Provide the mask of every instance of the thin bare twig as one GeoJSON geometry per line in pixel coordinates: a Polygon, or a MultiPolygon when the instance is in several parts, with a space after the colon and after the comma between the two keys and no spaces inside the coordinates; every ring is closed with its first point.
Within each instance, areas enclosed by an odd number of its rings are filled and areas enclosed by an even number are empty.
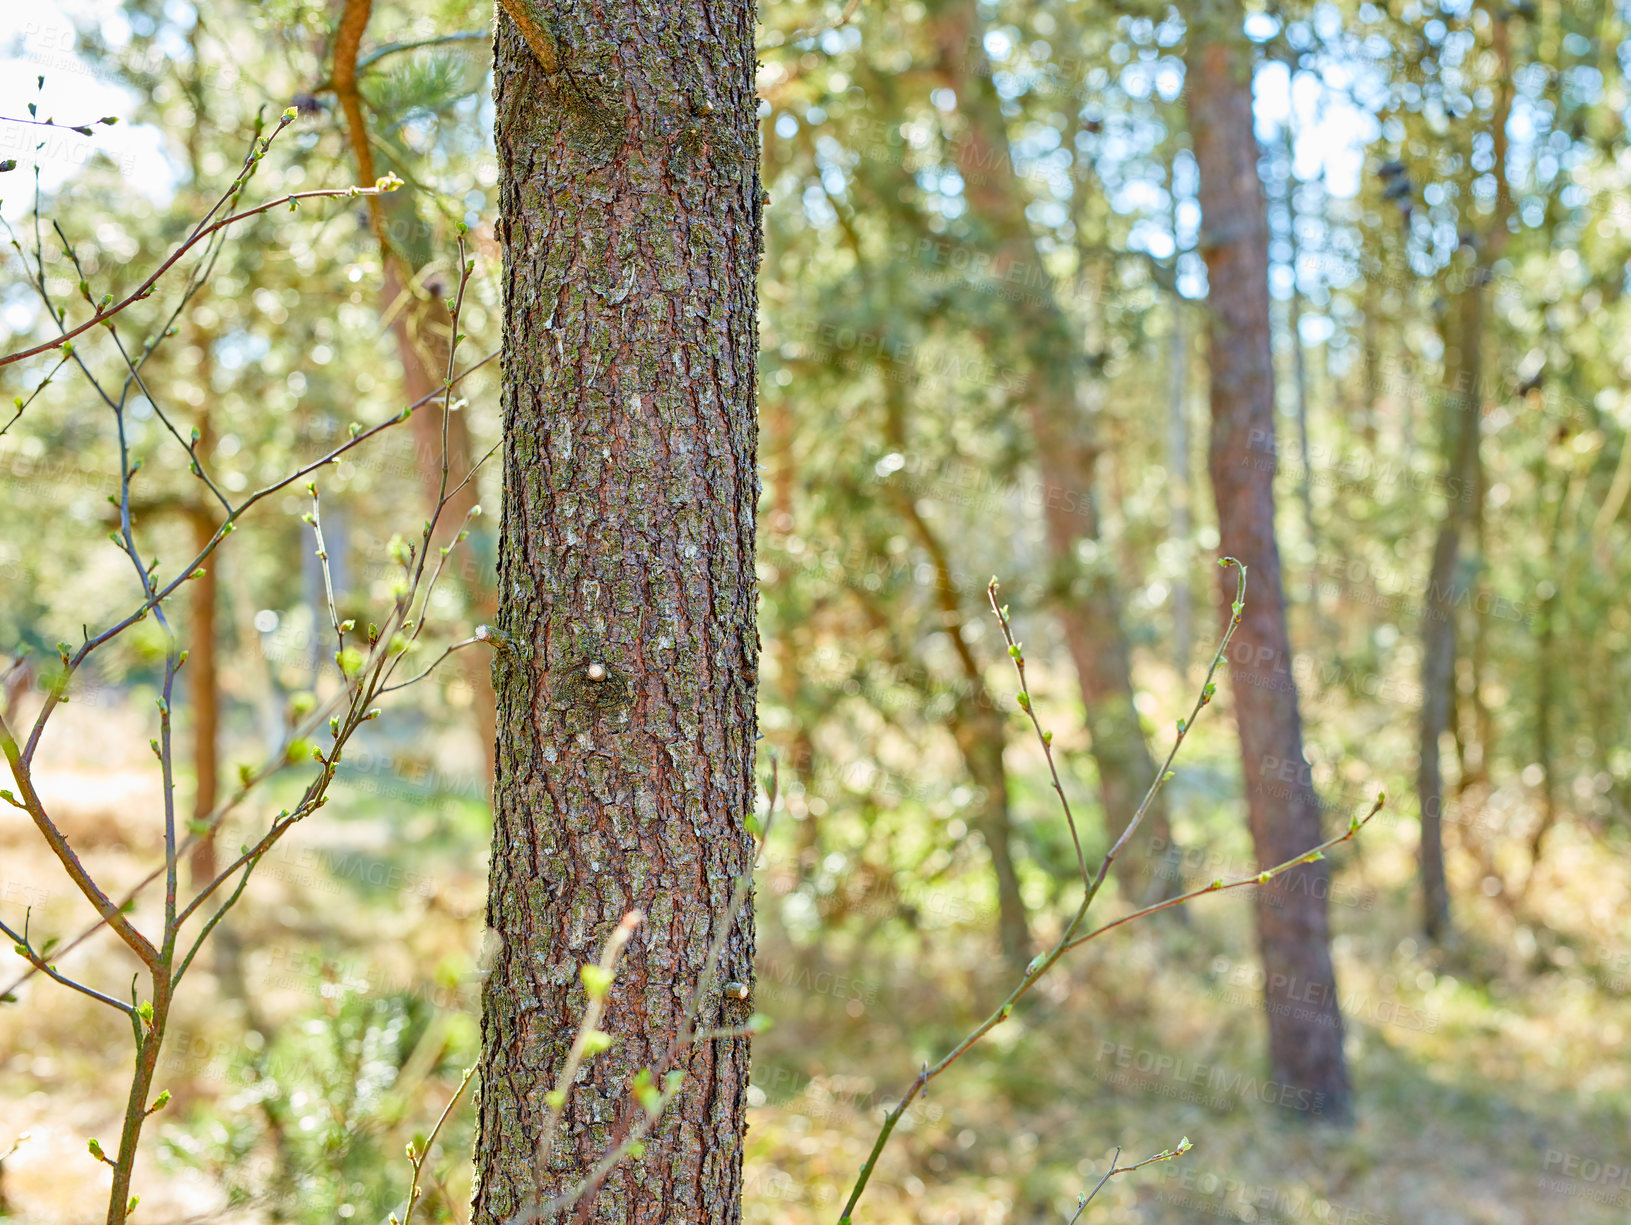
{"type": "MultiPolygon", "coordinates": [[[[458,1087],[448,1102],[426,1140],[421,1151],[411,1142],[408,1147],[408,1158],[412,1167],[412,1181],[408,1199],[400,1225],[410,1225],[414,1209],[422,1195],[420,1183],[421,1173],[433,1150],[438,1136],[477,1071],[477,1065],[473,1065],[465,1071],[458,1087]]],[[[391,1225],[398,1225],[394,1212],[390,1217],[391,1225]]]]}
{"type": "MultiPolygon", "coordinates": [[[[130,294],[120,301],[97,309],[92,318],[67,330],[58,338],[0,357],[0,367],[61,347],[89,329],[105,322],[151,294],[159,281],[175,263],[202,239],[216,232],[285,204],[296,206],[305,200],[370,196],[395,191],[400,182],[389,175],[370,187],[355,186],[341,189],[322,189],[288,194],[260,205],[211,221],[207,219],[240,190],[248,173],[247,169],[194,231],[130,294]]],[[[260,153],[251,155],[252,163],[264,155],[264,149],[295,117],[294,108],[289,108],[271,136],[262,139],[260,153]]]]}
{"type": "Polygon", "coordinates": [[[1066,1225],[1075,1225],[1085,1209],[1113,1176],[1134,1171],[1154,1163],[1170,1160],[1187,1152],[1193,1147],[1188,1138],[1184,1136],[1178,1145],[1146,1159],[1128,1166],[1120,1166],[1116,1164],[1122,1150],[1118,1146],[1110,1162],[1110,1167],[1095,1186],[1091,1192],[1079,1197],[1076,1211],[1066,1225]]]}
{"type": "MultiPolygon", "coordinates": [[[[1318,856],[1322,851],[1354,834],[1369,818],[1355,820],[1347,834],[1308,851],[1290,861],[1228,886],[1218,881],[1206,889],[1138,911],[1085,936],[1077,934],[1118,853],[1132,836],[1162,786],[1173,776],[1170,767],[1201,710],[1209,705],[1217,689],[1213,678],[1225,659],[1227,647],[1243,615],[1246,587],[1247,568],[1235,558],[1225,556],[1218,564],[1239,570],[1239,583],[1232,611],[1188,719],[1179,719],[1174,744],[1129,823],[1102,860],[1098,872],[1087,882],[1084,897],[1051,950],[1033,959],[1021,980],[997,1008],[935,1063],[924,1065],[894,1108],[887,1114],[840,1215],[840,1225],[847,1225],[899,1120],[918,1094],[998,1025],[1010,1018],[1013,1008],[1070,948],[1141,916],[1221,888],[1265,883],[1276,875],[1318,856]]],[[[992,607],[1002,628],[1024,692],[1023,657],[1012,637],[1006,607],[997,604],[996,579],[987,587],[992,607]]],[[[1026,695],[1021,701],[1046,752],[1050,747],[1052,737],[1039,726],[1026,695]]]]}
{"type": "Polygon", "coordinates": [[[997,579],[993,578],[987,589],[988,599],[997,615],[1002,634],[1019,679],[1018,703],[1029,718],[1042,746],[1050,772],[1051,784],[1060,804],[1075,848],[1080,874],[1084,887],[1092,888],[1085,856],[1075,820],[1062,784],[1052,750],[1053,732],[1043,730],[1037,716],[1025,677],[1025,661],[1020,644],[1014,639],[1007,613],[1006,605],[999,608],[996,604],[997,579]]]}
{"type": "Polygon", "coordinates": [[[548,1166],[553,1147],[555,1133],[561,1122],[570,1089],[585,1058],[607,1048],[612,1039],[598,1030],[598,1023],[604,1012],[609,989],[623,951],[644,916],[639,910],[632,910],[625,914],[607,941],[597,966],[583,968],[582,975],[588,998],[588,1003],[553,1090],[547,1095],[549,1113],[538,1140],[536,1162],[540,1182],[548,1166]]]}
{"type": "Polygon", "coordinates": [[[48,954],[43,950],[36,950],[31,943],[27,934],[29,912],[25,912],[24,931],[19,933],[0,920],[0,933],[13,941],[15,951],[39,971],[54,981],[128,1015],[133,1012],[132,1006],[60,974],[53,965],[46,960],[48,954]]]}

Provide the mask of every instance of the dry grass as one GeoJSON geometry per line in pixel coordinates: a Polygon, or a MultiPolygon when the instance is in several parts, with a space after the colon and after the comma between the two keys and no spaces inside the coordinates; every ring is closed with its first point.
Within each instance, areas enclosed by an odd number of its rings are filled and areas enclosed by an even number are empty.
{"type": "MultiPolygon", "coordinates": [[[[1118,1144],[1134,1160],[1191,1137],[1188,1156],[1111,1182],[1084,1220],[1162,1225],[1215,1220],[1353,1225],[1617,1225],[1631,1217],[1631,1175],[1605,1176],[1604,1166],[1631,1169],[1627,904],[1631,866],[1572,825],[1559,828],[1537,881],[1519,907],[1483,895],[1479,855],[1453,853],[1462,937],[1448,952],[1427,951],[1413,938],[1412,832],[1400,820],[1376,826],[1359,857],[1338,857],[1337,954],[1360,1117],[1351,1131],[1332,1131],[1266,1105],[1247,904],[1235,897],[1209,900],[1185,924],[1152,924],[1083,949],[1031,1010],[946,1076],[903,1124],[863,1205],[865,1221],[932,1225],[1065,1220],[1118,1144]]],[[[873,1134],[877,1116],[922,1059],[948,1043],[1002,987],[982,933],[949,929],[872,944],[846,957],[790,946],[775,922],[778,877],[762,895],[760,1007],[778,1023],[757,1045],[744,1218],[755,1225],[832,1221],[873,1134]]],[[[392,855],[419,809],[392,801],[309,824],[259,883],[236,926],[251,1009],[265,1026],[295,1027],[344,996],[417,989],[445,1022],[434,1041],[468,1056],[475,998],[468,978],[480,937],[481,855],[476,837],[416,883],[373,891],[332,877],[336,854],[392,855]]],[[[55,1225],[100,1220],[103,1172],[85,1152],[86,1137],[114,1135],[130,1042],[115,1018],[83,999],[38,982],[0,1016],[0,1149],[25,1130],[32,1136],[3,1168],[3,1193],[19,1220],[55,1225]]],[[[107,757],[99,742],[143,743],[100,711],[77,712],[45,762],[45,788],[90,866],[113,881],[130,879],[159,849],[150,824],[156,771],[107,757]]],[[[165,1129],[171,1136],[252,1110],[225,1070],[249,1026],[245,1002],[205,972],[184,993],[165,1129]]],[[[33,905],[35,930],[71,931],[88,918],[19,812],[0,810],[0,902],[9,921],[33,905]]],[[[138,1172],[143,1221],[271,1219],[263,1208],[231,1213],[212,1178],[159,1160],[155,1144],[138,1172]]],[[[127,985],[134,963],[104,936],[64,967],[102,986],[127,985]]],[[[397,1137],[425,1124],[450,1083],[422,1070],[385,1129],[397,1137]]]]}

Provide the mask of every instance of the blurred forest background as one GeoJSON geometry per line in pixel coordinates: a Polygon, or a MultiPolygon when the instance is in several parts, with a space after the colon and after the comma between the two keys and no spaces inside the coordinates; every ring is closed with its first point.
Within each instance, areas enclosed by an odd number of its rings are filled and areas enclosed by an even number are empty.
{"type": "MultiPolygon", "coordinates": [[[[1119,1144],[1133,1159],[1191,1137],[1192,1153],[1110,1184],[1088,1212],[1102,1222],[1623,1222],[1631,1211],[1631,735],[1631,507],[1631,154],[1626,139],[1629,10],[1622,0],[1318,2],[1253,10],[1258,167],[1268,202],[1278,417],[1278,527],[1308,762],[1331,832],[1380,789],[1389,808],[1333,859],[1329,908],[1358,1118],[1352,1129],[1311,1127],[1265,1078],[1262,989],[1249,895],[1235,892],[1091,944],[1044,985],[1038,1006],[935,1085],[880,1168],[867,1219],[945,1225],[1064,1220],[1119,1144]],[[1424,931],[1417,776],[1423,708],[1444,700],[1442,835],[1450,926],[1424,931]],[[1435,690],[1423,651],[1447,616],[1457,632],[1453,670],[1435,690]],[[1479,446],[1456,455],[1457,424],[1470,412],[1479,446]]],[[[755,1045],[745,1220],[759,1224],[832,1220],[890,1094],[978,1018],[1057,922],[1077,872],[984,590],[1000,574],[1093,856],[1113,838],[1118,769],[1103,653],[1124,652],[1149,752],[1161,759],[1217,641],[1219,539],[1207,475],[1207,290],[1178,8],[1060,1],[829,3],[768,5],[760,32],[766,255],[761,278],[761,719],[786,804],[758,881],[759,1009],[777,1022],[755,1045]],[[1038,447],[1035,408],[1063,383],[1093,429],[1069,448],[1038,447]],[[1097,521],[1063,558],[1046,527],[1059,508],[1097,521]],[[1119,628],[1092,615],[1104,591],[1120,604],[1119,628]]],[[[0,212],[16,235],[0,286],[0,352],[48,335],[26,253],[38,229],[52,291],[74,297],[59,225],[98,291],[139,284],[236,174],[260,111],[300,110],[256,180],[263,195],[402,177],[380,216],[341,200],[246,222],[145,377],[196,430],[229,491],[251,489],[437,387],[435,307],[457,281],[455,226],[472,231],[466,355],[497,348],[500,322],[488,2],[376,0],[363,38],[338,46],[339,4],[314,0],[131,0],[9,8],[0,114],[94,124],[91,135],[0,122],[0,212]]],[[[468,653],[370,724],[325,810],[279,845],[182,998],[158,1083],[172,1092],[140,1168],[143,1220],[378,1221],[404,1191],[403,1143],[430,1125],[476,1053],[492,718],[485,657],[468,653]]],[[[0,649],[31,661],[7,675],[10,707],[33,711],[58,642],[123,613],[136,590],[107,533],[118,464],[107,412],[67,369],[0,438],[0,649]]],[[[177,610],[194,659],[178,722],[198,812],[325,682],[323,583],[294,493],[249,519],[177,610]]],[[[115,1127],[127,1048],[93,1003],[36,979],[0,1012],[0,1155],[0,1211],[38,1222],[81,1220],[87,1138],[115,1127]]],[[[98,656],[42,748],[41,775],[81,854],[111,881],[134,881],[162,856],[149,728],[162,642],[131,634],[98,656]]],[[[387,541],[420,528],[439,464],[439,419],[425,412],[328,473],[323,521],[341,612],[364,619],[392,582],[387,541]]],[[[1220,685],[1118,896],[1254,871],[1228,685],[1220,685]]],[[[19,811],[0,809],[0,919],[68,935],[90,916],[19,811]]],[[[177,557],[216,524],[179,466],[157,464],[134,487],[150,552],[177,557]]],[[[484,517],[432,611],[449,639],[491,615],[496,523],[484,517]]],[[[479,456],[499,439],[497,364],[466,379],[448,429],[458,456],[479,456]]],[[[443,1131],[433,1218],[465,1219],[472,1113],[462,1108],[443,1131]]],[[[54,358],[0,371],[5,402],[31,392],[54,358]]],[[[129,960],[106,938],[72,954],[93,977],[129,960]]],[[[138,456],[163,442],[153,420],[135,422],[138,456]]],[[[497,510],[494,467],[478,498],[497,510]]]]}

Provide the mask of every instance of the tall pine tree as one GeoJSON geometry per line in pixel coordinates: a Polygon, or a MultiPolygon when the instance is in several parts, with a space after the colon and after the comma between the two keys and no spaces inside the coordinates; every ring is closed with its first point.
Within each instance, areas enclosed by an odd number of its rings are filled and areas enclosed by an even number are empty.
{"type": "MultiPolygon", "coordinates": [[[[591,1218],[606,1223],[738,1220],[749,1043],[741,1037],[686,1044],[687,1011],[738,878],[750,870],[755,724],[756,294],[761,222],[751,4],[581,7],[562,3],[506,6],[498,24],[495,77],[506,302],[504,413],[506,448],[495,686],[499,725],[488,923],[501,941],[485,986],[476,1222],[501,1222],[579,1184],[640,1115],[630,1090],[641,1068],[684,1071],[685,1083],[644,1146],[605,1179],[591,1218]],[[599,1026],[613,1040],[570,1088],[546,1169],[537,1160],[552,1090],[588,1001],[580,976],[626,913],[643,911],[599,1026]]],[[[752,978],[752,910],[739,914],[697,1018],[706,1027],[723,1019],[722,983],[752,978]]]]}

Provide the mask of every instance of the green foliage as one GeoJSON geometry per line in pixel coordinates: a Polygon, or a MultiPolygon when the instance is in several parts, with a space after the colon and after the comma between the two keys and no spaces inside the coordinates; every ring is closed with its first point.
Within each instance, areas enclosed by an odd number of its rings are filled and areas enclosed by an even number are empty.
{"type": "MultiPolygon", "coordinates": [[[[268,1043],[258,1034],[206,1069],[227,1090],[216,1105],[195,1107],[184,1125],[165,1128],[163,1150],[170,1162],[207,1172],[221,1183],[233,1203],[273,1210],[287,1221],[316,1224],[346,1219],[382,1219],[401,1202],[402,1186],[394,1130],[425,1106],[427,1084],[458,1084],[460,1060],[470,1061],[472,1032],[452,1033],[434,1005],[416,993],[375,994],[362,984],[342,980],[325,983],[326,1006],[282,1027],[268,1043]]],[[[453,1120],[440,1137],[432,1168],[444,1174],[451,1169],[462,1183],[470,1149],[470,1120],[453,1120]]],[[[425,1220],[448,1220],[445,1204],[432,1203],[425,1220]]]]}
{"type": "MultiPolygon", "coordinates": [[[[1181,13],[1000,0],[948,47],[934,5],[802,5],[763,12],[765,230],[761,367],[761,727],[786,764],[787,808],[758,897],[766,957],[754,1002],[780,1023],[760,1047],[770,1107],[790,1111],[857,1049],[940,1049],[969,1023],[982,961],[931,950],[989,948],[996,903],[985,824],[991,796],[973,770],[968,723],[990,710],[1011,730],[1011,680],[980,599],[994,569],[1016,595],[1034,706],[1073,797],[1093,797],[1094,770],[1057,612],[1096,567],[1122,590],[1144,725],[1170,737],[1192,645],[1215,623],[1213,575],[1195,561],[1220,547],[1204,477],[1203,253],[1183,102],[1181,13]],[[1101,539],[1083,543],[1074,576],[1049,566],[1027,405],[1042,376],[1068,359],[1104,451],[1070,497],[1095,489],[1101,539]],[[959,165],[970,131],[937,66],[945,56],[983,57],[1007,124],[1036,258],[1005,265],[959,165]],[[1079,358],[1038,350],[1035,311],[1050,296],[1083,342],[1079,358]],[[1173,396],[1188,432],[1172,454],[1173,396]],[[903,1017],[878,985],[912,998],[903,1017]]],[[[1558,936],[1514,899],[1542,811],[1615,848],[1631,826],[1631,612],[1627,606],[1627,179],[1623,13],[1587,4],[1503,13],[1513,69],[1499,70],[1488,7],[1345,5],[1259,17],[1262,175],[1269,199],[1282,418],[1279,522],[1312,775],[1336,830],[1379,775],[1393,794],[1410,793],[1425,578],[1436,524],[1452,497],[1441,473],[1458,388],[1458,307],[1497,215],[1492,135],[1502,88],[1512,87],[1506,230],[1485,296],[1483,527],[1465,545],[1456,761],[1458,886],[1540,964],[1606,938],[1558,936]],[[1317,157],[1334,141],[1300,108],[1288,160],[1271,99],[1287,83],[1339,107],[1342,72],[1369,113],[1351,184],[1317,157]],[[1291,413],[1297,349],[1305,359],[1311,464],[1299,460],[1291,413]]],[[[233,177],[265,116],[298,111],[257,181],[277,192],[350,184],[352,154],[326,82],[334,6],[311,0],[176,5],[126,0],[129,41],[89,28],[78,44],[134,100],[116,133],[155,132],[168,165],[150,196],[110,156],[92,154],[40,202],[79,258],[46,230],[44,272],[56,298],[83,312],[136,286],[233,177]]],[[[222,253],[208,291],[152,354],[147,379],[221,487],[240,493],[403,408],[401,359],[381,326],[379,249],[360,203],[256,217],[222,253]]],[[[166,1145],[249,1203],[315,1222],[400,1207],[402,1135],[422,1125],[472,1035],[414,1065],[433,1021],[411,995],[379,998],[336,986],[325,1009],[283,1008],[223,1069],[227,1095],[178,1094],[161,1118],[166,1145]]],[[[144,558],[189,558],[196,482],[149,405],[134,405],[129,457],[69,371],[45,362],[0,372],[0,390],[21,414],[0,439],[0,649],[30,651],[34,694],[52,691],[80,634],[136,592],[107,499],[124,464],[144,558]]],[[[361,74],[378,166],[408,184],[387,201],[386,231],[431,299],[449,292],[454,238],[468,230],[477,263],[469,349],[494,348],[500,324],[485,40],[391,53],[361,74]]],[[[324,900],[403,930],[403,893],[370,881],[437,862],[478,863],[488,836],[465,683],[450,678],[366,747],[362,787],[329,809],[357,865],[324,900]]],[[[302,497],[242,525],[221,565],[224,759],[255,759],[363,657],[329,650],[302,497]]],[[[925,1122],[923,1149],[945,1174],[1068,1204],[1081,1180],[1080,1113],[1133,1127],[1143,1114],[1082,1073],[1081,1028],[1019,1018],[961,1105],[971,1115],[999,1098],[1051,1115],[1036,1158],[925,1122]],[[981,1162],[998,1148],[1027,1174],[981,1162]]],[[[395,528],[422,517],[421,457],[404,421],[398,440],[319,474],[340,618],[366,626],[414,556],[395,528]]],[[[1233,744],[1221,720],[1199,720],[1170,795],[1191,886],[1252,871],[1233,744]]],[[[1038,912],[1073,897],[1075,857],[1034,746],[1013,743],[1003,784],[1024,900],[1038,912]]],[[[146,621],[78,677],[75,703],[154,711],[163,677],[163,632],[146,621]]],[[[1461,1068],[1456,1046],[1399,1055],[1363,1020],[1356,1029],[1394,1118],[1430,1112],[1420,1066],[1461,1068]]],[[[1458,1021],[1479,1059],[1500,1070],[1512,1011],[1545,1005],[1481,963],[1464,988],[1491,1001],[1458,1021]]],[[[366,48],[488,26],[489,4],[377,5],[366,48]]],[[[1411,982],[1446,968],[1392,953],[1403,936],[1379,913],[1343,914],[1345,962],[1411,982]]],[[[1249,945],[1245,933],[1220,925],[1133,949],[1142,967],[1249,945]]],[[[0,350],[45,338],[52,328],[38,305],[7,289],[0,350]]],[[[476,436],[497,438],[498,398],[480,377],[461,391],[476,436]]],[[[1121,982],[1095,1020],[1154,1026],[1148,1000],[1121,982]]],[[[467,957],[476,888],[455,918],[417,916],[467,957]]],[[[1408,889],[1386,873],[1414,836],[1406,821],[1378,867],[1393,913],[1409,906],[1408,889]]],[[[1238,1010],[1212,1036],[1219,1048],[1251,1049],[1258,1019],[1238,1010]]],[[[9,220],[25,217],[26,152],[4,183],[9,220]]],[[[1091,798],[1081,834],[1090,862],[1109,845],[1091,798]]],[[[1185,994],[1183,1046],[1217,1000],[1185,994]]],[[[450,620],[473,611],[456,583],[431,611],[450,620]]],[[[81,336],[73,358],[108,360],[107,334],[81,336]]],[[[767,1141],[779,1160],[799,1161],[803,1134],[767,1141]]],[[[449,1155],[468,1150],[468,1117],[441,1138],[449,1155]]],[[[490,576],[494,546],[479,529],[469,542],[490,576]]],[[[1529,1048],[1536,1068],[1584,1045],[1529,1048]]],[[[1547,1125],[1570,1114],[1561,1074],[1547,1125]]],[[[185,732],[191,706],[175,697],[167,713],[185,732]]],[[[1594,996],[1604,1033],[1625,1020],[1594,996]]],[[[1460,1105],[1469,1134],[1492,1112],[1460,1105]]],[[[1566,907],[1584,914],[1618,885],[1566,907]]]]}

